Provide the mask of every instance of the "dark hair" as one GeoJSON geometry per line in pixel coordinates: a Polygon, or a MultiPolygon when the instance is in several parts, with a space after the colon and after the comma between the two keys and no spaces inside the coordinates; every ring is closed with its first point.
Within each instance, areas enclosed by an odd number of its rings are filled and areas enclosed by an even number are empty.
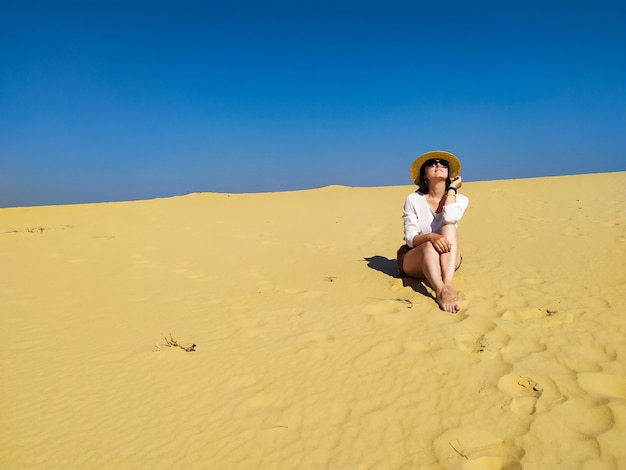
{"type": "MultiPolygon", "coordinates": [[[[424,194],[428,194],[429,188],[428,182],[425,177],[425,170],[427,161],[420,168],[418,179],[417,182],[420,192],[424,194]]],[[[446,188],[450,186],[451,180],[449,176],[449,171],[446,180],[446,188]]]]}

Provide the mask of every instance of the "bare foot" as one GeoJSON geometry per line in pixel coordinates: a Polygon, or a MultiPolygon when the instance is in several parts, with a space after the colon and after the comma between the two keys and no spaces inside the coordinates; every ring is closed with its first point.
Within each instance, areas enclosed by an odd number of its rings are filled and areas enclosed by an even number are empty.
{"type": "Polygon", "coordinates": [[[446,288],[452,293],[454,301],[461,301],[465,299],[455,291],[451,285],[447,285],[446,288]]]}
{"type": "Polygon", "coordinates": [[[457,299],[455,298],[456,294],[453,289],[446,286],[436,295],[436,300],[441,309],[450,313],[459,313],[460,308],[456,302],[457,299]]]}

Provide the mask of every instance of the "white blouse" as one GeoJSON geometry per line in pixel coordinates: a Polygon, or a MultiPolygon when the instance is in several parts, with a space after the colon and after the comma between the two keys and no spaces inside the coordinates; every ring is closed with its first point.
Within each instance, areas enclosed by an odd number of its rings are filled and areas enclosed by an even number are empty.
{"type": "Polygon", "coordinates": [[[425,195],[418,190],[407,197],[403,209],[404,231],[404,238],[408,246],[412,247],[412,240],[417,234],[436,233],[440,233],[441,227],[445,224],[454,224],[458,227],[458,222],[462,217],[469,204],[469,199],[465,196],[457,193],[456,202],[443,206],[442,213],[434,213],[428,204],[425,195]]]}

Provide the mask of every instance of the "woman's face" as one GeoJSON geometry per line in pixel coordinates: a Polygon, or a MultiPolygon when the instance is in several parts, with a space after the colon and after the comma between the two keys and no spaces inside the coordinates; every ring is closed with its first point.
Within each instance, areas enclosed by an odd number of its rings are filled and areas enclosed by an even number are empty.
{"type": "Polygon", "coordinates": [[[427,160],[424,164],[425,168],[425,176],[428,180],[433,177],[440,177],[447,178],[449,170],[449,164],[446,160],[438,159],[427,160]]]}

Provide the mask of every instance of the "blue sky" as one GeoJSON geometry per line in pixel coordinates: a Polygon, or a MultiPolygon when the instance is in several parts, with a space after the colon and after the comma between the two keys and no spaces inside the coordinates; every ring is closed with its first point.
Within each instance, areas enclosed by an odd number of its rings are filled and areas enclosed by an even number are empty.
{"type": "Polygon", "coordinates": [[[377,186],[410,184],[407,171],[413,159],[425,150],[449,149],[461,159],[465,181],[502,179],[626,170],[626,39],[624,2],[599,0],[487,1],[226,1],[220,2],[58,1],[0,0],[0,207],[127,200],[171,196],[195,191],[254,192],[313,188],[326,185],[377,186]]]}

